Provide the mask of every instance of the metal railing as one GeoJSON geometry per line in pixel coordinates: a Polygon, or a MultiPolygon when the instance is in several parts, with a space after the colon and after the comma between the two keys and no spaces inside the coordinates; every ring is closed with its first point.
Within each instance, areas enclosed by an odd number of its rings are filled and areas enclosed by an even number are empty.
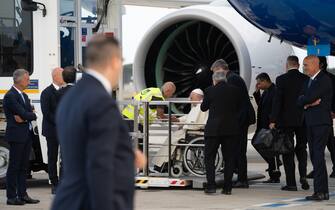
{"type": "MultiPolygon", "coordinates": [[[[148,161],[150,160],[150,155],[149,153],[150,145],[161,146],[168,146],[168,154],[167,158],[168,168],[168,177],[172,177],[171,171],[172,165],[172,146],[176,146],[185,147],[189,146],[196,147],[204,147],[204,144],[194,144],[180,143],[172,144],[172,125],[206,125],[202,123],[173,122],[172,121],[172,116],[177,116],[172,113],[172,104],[199,104],[202,102],[198,101],[198,102],[182,100],[156,101],[150,101],[152,102],[144,101],[128,100],[126,101],[120,101],[118,105],[125,106],[130,104],[134,106],[134,130],[130,134],[133,140],[135,149],[139,147],[139,139],[142,138],[143,140],[143,152],[148,161]],[[168,126],[162,128],[167,128],[168,132],[168,144],[154,144],[149,142],[150,132],[150,128],[149,130],[151,124],[159,125],[164,126],[168,126]],[[149,117],[149,110],[151,105],[162,106],[168,107],[167,119],[158,119],[154,122],[150,122],[149,117]],[[144,111],[143,129],[143,133],[139,130],[139,126],[140,122],[139,118],[139,111],[142,107],[144,111]]],[[[149,163],[148,163],[143,170],[143,176],[150,176],[149,163]]]]}

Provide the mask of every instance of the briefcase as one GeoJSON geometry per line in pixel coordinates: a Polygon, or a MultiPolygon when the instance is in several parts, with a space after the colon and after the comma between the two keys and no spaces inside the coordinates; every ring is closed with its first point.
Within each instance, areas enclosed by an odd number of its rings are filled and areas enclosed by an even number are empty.
{"type": "Polygon", "coordinates": [[[283,154],[287,154],[293,152],[294,148],[294,146],[290,140],[288,135],[284,132],[282,130],[276,129],[261,129],[260,131],[255,134],[252,140],[252,144],[261,155],[268,157],[272,157],[283,154]]]}
{"type": "Polygon", "coordinates": [[[279,155],[282,154],[286,154],[290,153],[294,151],[294,147],[293,142],[290,141],[290,138],[286,133],[279,129],[274,129],[272,130],[273,138],[273,149],[275,153],[279,155]]]}
{"type": "Polygon", "coordinates": [[[271,157],[275,155],[273,149],[272,144],[273,146],[273,137],[274,139],[273,132],[269,129],[262,129],[256,133],[255,134],[252,140],[252,144],[258,152],[262,155],[267,157],[271,157]]]}

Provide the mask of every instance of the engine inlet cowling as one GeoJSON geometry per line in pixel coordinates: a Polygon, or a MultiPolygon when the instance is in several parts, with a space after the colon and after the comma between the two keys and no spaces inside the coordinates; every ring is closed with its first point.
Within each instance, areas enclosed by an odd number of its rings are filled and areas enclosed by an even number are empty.
{"type": "Polygon", "coordinates": [[[194,88],[199,88],[204,89],[212,84],[212,72],[209,70],[213,62],[218,59],[225,59],[231,69],[239,73],[239,63],[235,48],[232,43],[224,33],[216,27],[203,21],[188,20],[176,23],[168,27],[160,33],[152,43],[147,54],[144,67],[145,71],[145,83],[147,87],[151,87],[155,86],[160,87],[165,81],[173,81],[176,85],[177,89],[176,94],[177,97],[187,97],[194,88]]]}

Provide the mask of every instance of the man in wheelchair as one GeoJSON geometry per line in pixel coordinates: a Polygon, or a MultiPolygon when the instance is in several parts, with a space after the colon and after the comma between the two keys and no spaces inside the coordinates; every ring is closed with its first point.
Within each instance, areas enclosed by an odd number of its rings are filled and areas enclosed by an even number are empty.
{"type": "MultiPolygon", "coordinates": [[[[208,112],[202,112],[200,109],[200,104],[196,103],[192,104],[190,112],[186,115],[179,118],[179,122],[186,124],[176,131],[172,132],[171,140],[171,144],[185,143],[186,135],[188,131],[196,131],[203,130],[208,117],[208,112]]],[[[152,161],[154,165],[154,170],[160,172],[167,172],[168,152],[169,151],[168,144],[168,136],[163,145],[159,150],[155,156],[152,161]]],[[[204,92],[200,89],[194,89],[190,94],[190,101],[195,102],[201,102],[203,98],[204,92]]],[[[171,153],[174,157],[178,154],[175,154],[176,150],[176,146],[171,146],[171,153]]]]}

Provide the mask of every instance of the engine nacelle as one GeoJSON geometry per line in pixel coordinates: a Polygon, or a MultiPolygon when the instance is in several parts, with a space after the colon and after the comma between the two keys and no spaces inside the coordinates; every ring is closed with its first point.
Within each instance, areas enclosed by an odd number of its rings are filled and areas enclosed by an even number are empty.
{"type": "Polygon", "coordinates": [[[250,92],[254,90],[255,82],[255,77],[258,73],[266,72],[273,78],[274,78],[285,71],[285,64],[287,56],[293,54],[293,50],[291,46],[281,42],[275,38],[269,41],[269,36],[255,27],[246,20],[229,5],[226,1],[222,1],[208,5],[194,6],[181,9],[174,12],[157,21],[146,34],[140,44],[135,57],[133,69],[134,73],[134,81],[137,90],[155,86],[159,87],[166,81],[173,81],[177,87],[176,97],[187,97],[191,90],[199,87],[203,89],[207,87],[212,83],[210,67],[214,61],[221,58],[226,60],[229,65],[230,69],[240,74],[245,81],[250,92]]]}

